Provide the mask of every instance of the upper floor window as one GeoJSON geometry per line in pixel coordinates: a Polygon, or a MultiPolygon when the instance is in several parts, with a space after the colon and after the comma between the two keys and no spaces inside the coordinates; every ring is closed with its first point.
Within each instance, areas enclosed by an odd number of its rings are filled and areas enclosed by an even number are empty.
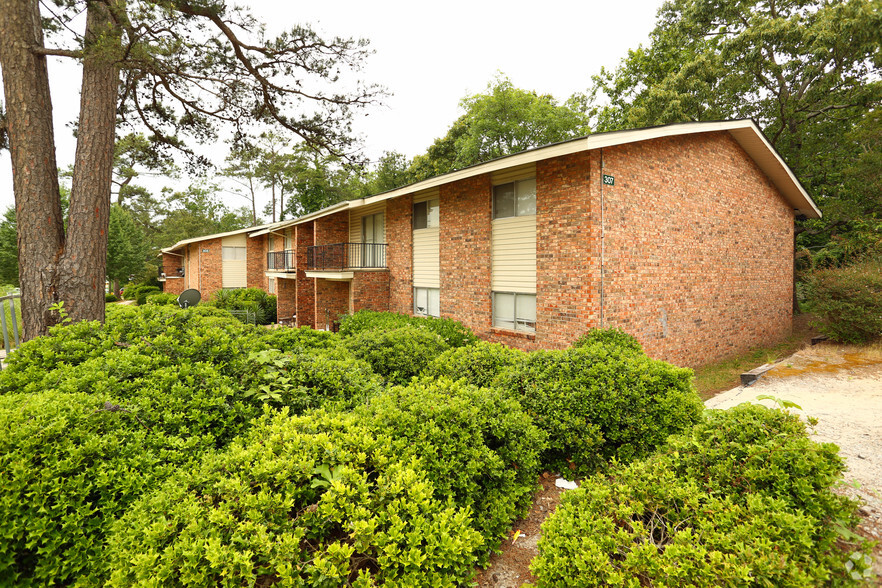
{"type": "Polygon", "coordinates": [[[413,230],[437,227],[439,226],[439,199],[436,198],[421,202],[414,203],[413,208],[413,230]]]}
{"type": "Polygon", "coordinates": [[[222,246],[222,259],[225,261],[239,261],[246,260],[246,247],[236,247],[222,246]]]}
{"type": "Polygon", "coordinates": [[[536,180],[533,178],[494,186],[493,191],[493,219],[519,216],[536,215],[536,180]]]}

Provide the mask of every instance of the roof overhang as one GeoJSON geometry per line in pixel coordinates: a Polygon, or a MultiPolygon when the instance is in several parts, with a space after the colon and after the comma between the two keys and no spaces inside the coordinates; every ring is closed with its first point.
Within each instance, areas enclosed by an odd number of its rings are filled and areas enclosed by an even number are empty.
{"type": "Polygon", "coordinates": [[[797,215],[803,215],[809,218],[821,218],[820,211],[790,168],[766,138],[755,122],[749,119],[738,120],[682,123],[647,128],[600,133],[507,156],[452,172],[373,196],[344,202],[291,221],[291,224],[298,224],[337,212],[345,208],[357,208],[392,199],[460,180],[509,168],[581,152],[661,138],[713,132],[728,132],[769,178],[778,189],[797,215]]]}

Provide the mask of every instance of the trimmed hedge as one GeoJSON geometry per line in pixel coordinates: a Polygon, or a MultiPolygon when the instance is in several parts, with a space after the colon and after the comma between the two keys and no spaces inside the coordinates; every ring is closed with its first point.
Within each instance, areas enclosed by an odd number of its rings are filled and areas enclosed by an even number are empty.
{"type": "Polygon", "coordinates": [[[342,339],[336,334],[328,331],[316,330],[308,326],[296,328],[282,327],[267,330],[262,336],[262,340],[269,347],[286,352],[303,352],[315,350],[328,351],[340,349],[342,345],[342,339]]]}
{"type": "Polygon", "coordinates": [[[472,530],[467,510],[451,507],[436,499],[431,485],[417,468],[398,460],[388,439],[374,434],[350,416],[319,413],[294,419],[284,414],[264,417],[248,436],[220,454],[207,456],[199,469],[176,477],[132,507],[119,523],[109,545],[110,586],[156,585],[202,587],[282,584],[305,586],[459,586],[472,575],[477,551],[483,545],[479,534],[472,530]]]}
{"type": "Polygon", "coordinates": [[[479,340],[472,331],[459,322],[449,318],[417,317],[394,313],[365,310],[361,310],[353,314],[341,317],[339,332],[342,337],[351,337],[372,330],[388,331],[407,326],[411,326],[430,331],[440,336],[443,341],[450,347],[459,347],[475,344],[479,340]]]}
{"type": "Polygon", "coordinates": [[[16,586],[65,584],[102,576],[105,559],[104,538],[113,520],[122,514],[143,491],[204,450],[203,437],[171,436],[153,420],[139,423],[142,413],[130,404],[120,407],[107,401],[103,395],[48,391],[37,394],[17,394],[0,397],[0,537],[0,577],[16,586]]]}
{"type": "Polygon", "coordinates": [[[843,268],[838,268],[816,271],[809,280],[809,294],[811,309],[817,318],[814,325],[823,334],[834,340],[845,343],[862,344],[882,339],[882,261],[874,258],[843,268]]]}
{"type": "Polygon", "coordinates": [[[394,452],[403,459],[418,458],[429,479],[441,495],[452,499],[457,506],[470,508],[474,513],[474,525],[485,537],[489,546],[496,547],[516,517],[524,515],[529,507],[541,466],[540,456],[545,444],[545,434],[533,425],[532,421],[516,402],[497,390],[483,389],[444,377],[436,380],[426,378],[414,381],[406,387],[393,387],[356,410],[359,419],[380,434],[392,436],[394,452]]]}
{"type": "Polygon", "coordinates": [[[673,434],[688,428],[699,420],[703,406],[692,384],[692,372],[621,348],[592,343],[583,347],[557,351],[534,351],[525,360],[506,370],[500,378],[500,386],[518,399],[540,428],[549,434],[549,447],[544,460],[549,468],[562,470],[570,465],[580,474],[589,473],[612,458],[628,461],[646,456],[673,434]]]}
{"type": "Polygon", "coordinates": [[[149,305],[168,305],[179,306],[178,301],[178,296],[172,293],[160,292],[158,293],[147,295],[146,302],[149,305]]]}
{"type": "Polygon", "coordinates": [[[204,304],[227,310],[249,310],[254,313],[256,324],[263,325],[274,324],[277,319],[277,297],[259,288],[237,288],[239,289],[216,290],[204,304]]]}
{"type": "Polygon", "coordinates": [[[450,349],[435,358],[422,373],[434,377],[446,376],[455,379],[463,379],[470,384],[481,387],[486,387],[494,385],[498,377],[505,369],[513,366],[525,360],[528,355],[520,350],[507,348],[497,343],[488,343],[480,341],[472,345],[450,349]]]}
{"type": "Polygon", "coordinates": [[[161,292],[160,288],[153,286],[143,286],[139,288],[138,287],[136,297],[135,295],[136,304],[140,306],[145,305],[147,300],[147,297],[161,292]]]}
{"type": "Polygon", "coordinates": [[[105,303],[111,303],[116,302],[119,300],[117,296],[115,294],[111,293],[106,293],[105,296],[105,303]]]}
{"type": "Polygon", "coordinates": [[[345,339],[345,346],[358,358],[367,361],[375,372],[395,384],[407,384],[412,377],[421,373],[425,367],[450,346],[435,332],[409,325],[389,330],[378,328],[362,331],[345,339]]]}
{"type": "Polygon", "coordinates": [[[811,443],[796,416],[756,406],[742,405],[728,411],[714,411],[689,434],[673,437],[655,457],[590,478],[579,489],[566,493],[558,510],[544,523],[539,555],[530,566],[542,586],[638,586],[712,586],[745,585],[804,586],[857,584],[869,576],[868,544],[841,528],[856,526],[855,504],[829,490],[844,467],[834,445],[811,443]]]}
{"type": "Polygon", "coordinates": [[[613,328],[609,329],[591,329],[574,342],[571,347],[585,347],[597,343],[607,347],[617,348],[624,351],[626,350],[641,354],[644,352],[642,346],[636,338],[618,329],[613,328]]]}

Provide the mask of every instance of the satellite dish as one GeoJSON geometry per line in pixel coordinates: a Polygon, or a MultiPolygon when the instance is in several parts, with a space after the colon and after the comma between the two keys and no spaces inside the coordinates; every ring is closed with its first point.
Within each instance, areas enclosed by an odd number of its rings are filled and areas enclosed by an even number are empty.
{"type": "Polygon", "coordinates": [[[195,289],[187,289],[179,295],[177,302],[181,308],[186,308],[196,306],[201,299],[201,295],[199,291],[195,289]]]}

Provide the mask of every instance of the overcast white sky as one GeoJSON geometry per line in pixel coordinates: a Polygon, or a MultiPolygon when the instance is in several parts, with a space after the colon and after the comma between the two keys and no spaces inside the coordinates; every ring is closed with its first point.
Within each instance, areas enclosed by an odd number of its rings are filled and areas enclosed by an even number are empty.
{"type": "MultiPolygon", "coordinates": [[[[373,160],[386,150],[400,151],[410,157],[422,153],[461,114],[457,105],[463,96],[483,91],[498,71],[508,76],[516,87],[554,95],[560,100],[589,87],[590,77],[604,66],[613,68],[628,50],[646,43],[662,0],[647,0],[511,2],[454,0],[426,3],[400,0],[287,2],[278,0],[254,0],[244,2],[273,34],[298,23],[310,24],[324,34],[368,38],[375,53],[360,74],[365,81],[382,85],[393,94],[380,105],[360,114],[353,127],[363,138],[365,156],[373,160]]],[[[68,60],[53,57],[50,63],[58,164],[62,168],[72,163],[75,145],[68,126],[78,113],[79,70],[68,60]]],[[[10,155],[0,154],[0,211],[13,203],[10,155]]],[[[247,201],[230,195],[225,200],[229,206],[242,206],[247,201]]],[[[226,152],[221,144],[215,158],[221,162],[226,152]]]]}

